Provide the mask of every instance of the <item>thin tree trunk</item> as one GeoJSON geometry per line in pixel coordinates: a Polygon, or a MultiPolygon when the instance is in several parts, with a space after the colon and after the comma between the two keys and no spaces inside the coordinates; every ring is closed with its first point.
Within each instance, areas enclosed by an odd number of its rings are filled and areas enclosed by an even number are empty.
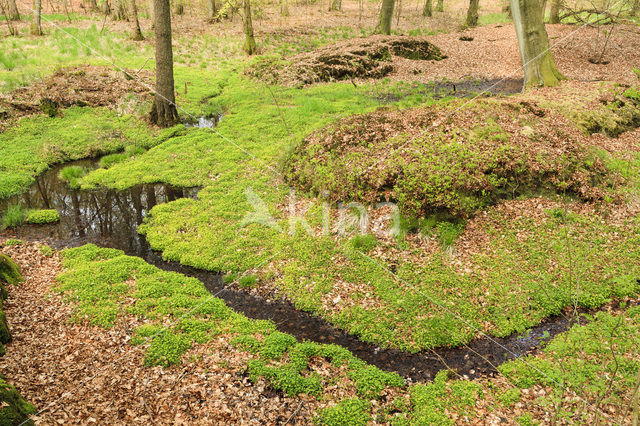
{"type": "Polygon", "coordinates": [[[124,20],[128,20],[128,18],[126,8],[126,0],[115,0],[115,2],[114,6],[112,10],[112,19],[118,21],[124,20]]]}
{"type": "Polygon", "coordinates": [[[97,4],[97,1],[95,0],[89,0],[89,10],[92,12],[97,12],[100,10],[97,4]]]}
{"type": "Polygon", "coordinates": [[[7,16],[8,14],[7,19],[14,21],[20,21],[21,17],[15,0],[8,0],[7,7],[8,7],[7,16]]]}
{"type": "Polygon", "coordinates": [[[477,27],[479,17],[478,12],[479,4],[479,0],[470,0],[465,23],[467,27],[477,27]]]}
{"type": "Polygon", "coordinates": [[[154,0],[148,0],[149,18],[151,22],[152,29],[155,29],[155,19],[154,4],[154,0]]]}
{"type": "Polygon", "coordinates": [[[338,11],[342,10],[342,0],[333,0],[331,4],[330,9],[332,11],[338,11]]]}
{"type": "Polygon", "coordinates": [[[182,0],[178,0],[176,3],[175,12],[176,15],[180,16],[184,14],[184,5],[182,2],[182,0]]]}
{"type": "Polygon", "coordinates": [[[541,5],[542,19],[544,23],[546,16],[547,0],[541,0],[541,5]]]}
{"type": "Polygon", "coordinates": [[[2,0],[0,0],[0,10],[5,17],[5,21],[9,31],[10,36],[18,35],[17,34],[16,30],[11,21],[9,18],[8,12],[2,0]]]}
{"type": "Polygon", "coordinates": [[[251,8],[250,0],[244,0],[244,23],[245,43],[243,49],[245,53],[249,55],[253,55],[256,51],[256,43],[254,38],[252,21],[251,8]]]}
{"type": "Polygon", "coordinates": [[[425,0],[424,6],[423,9],[423,16],[427,17],[431,17],[433,14],[433,5],[432,0],[425,0]]]}
{"type": "Polygon", "coordinates": [[[132,27],[131,39],[135,41],[139,41],[144,40],[144,36],[142,34],[138,16],[136,0],[130,0],[130,13],[131,17],[132,27]]]}
{"type": "Polygon", "coordinates": [[[525,88],[533,86],[553,86],[558,84],[564,77],[556,68],[551,51],[548,37],[542,17],[541,6],[539,0],[511,0],[511,6],[524,72],[524,82],[525,88]]]}
{"type": "Polygon", "coordinates": [[[550,21],[548,21],[552,24],[556,24],[560,23],[559,13],[561,8],[561,0],[552,0],[551,4],[550,15],[550,21]]]}
{"type": "Polygon", "coordinates": [[[41,20],[41,14],[42,0],[34,0],[34,8],[30,32],[33,35],[40,36],[42,35],[41,20]]]}
{"type": "Polygon", "coordinates": [[[66,14],[68,22],[71,23],[71,19],[69,11],[68,6],[67,0],[62,0],[62,4],[65,15],[66,14]]]}
{"type": "Polygon", "coordinates": [[[635,0],[633,4],[632,10],[631,12],[633,16],[640,17],[640,0],[635,0]]]}
{"type": "Polygon", "coordinates": [[[383,34],[390,35],[391,31],[391,26],[394,8],[395,4],[395,0],[382,0],[382,6],[380,11],[379,20],[374,32],[377,34],[383,34]]]}
{"type": "Polygon", "coordinates": [[[444,12],[444,9],[443,0],[438,0],[436,6],[435,11],[440,12],[444,12]]]}
{"type": "Polygon", "coordinates": [[[172,39],[171,28],[171,17],[169,0],[154,0],[156,51],[156,92],[152,109],[150,113],[150,122],[161,127],[168,127],[178,123],[178,115],[175,103],[175,96],[173,66],[172,39]]]}
{"type": "Polygon", "coordinates": [[[208,0],[208,4],[209,22],[210,20],[212,22],[216,20],[218,11],[217,12],[216,0],[208,0]]]}
{"type": "Polygon", "coordinates": [[[290,15],[289,6],[289,0],[280,0],[280,12],[281,16],[288,16],[290,15]]]}

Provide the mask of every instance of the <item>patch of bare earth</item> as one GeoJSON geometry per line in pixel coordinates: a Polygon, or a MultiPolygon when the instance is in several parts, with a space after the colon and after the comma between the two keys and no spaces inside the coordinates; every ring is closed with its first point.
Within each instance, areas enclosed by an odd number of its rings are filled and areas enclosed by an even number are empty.
{"type": "MultiPolygon", "coordinates": [[[[232,423],[251,424],[307,423],[318,407],[328,405],[331,398],[321,403],[310,397],[291,398],[269,390],[265,382],[251,383],[244,373],[247,360],[253,356],[230,347],[228,336],[221,336],[206,345],[197,345],[184,356],[182,364],[167,368],[143,366],[144,348],[129,344],[131,332],[139,323],[135,317],[123,316],[116,327],[108,330],[83,324],[68,322],[73,306],[64,302],[61,296],[51,292],[56,275],[62,270],[58,257],[47,258],[41,255],[35,243],[20,246],[4,247],[2,252],[12,256],[23,270],[27,282],[9,288],[10,296],[3,304],[14,340],[6,345],[7,353],[0,360],[0,370],[28,401],[34,404],[40,412],[34,419],[39,424],[210,424],[232,423]]],[[[328,362],[318,360],[317,370],[329,377],[335,374],[328,362]]],[[[342,386],[335,385],[327,393],[338,399],[350,394],[342,386]]]]}

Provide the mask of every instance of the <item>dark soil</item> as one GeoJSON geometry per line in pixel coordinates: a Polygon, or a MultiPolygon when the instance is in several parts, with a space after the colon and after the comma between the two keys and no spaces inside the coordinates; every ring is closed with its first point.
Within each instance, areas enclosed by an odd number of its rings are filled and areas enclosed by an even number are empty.
{"type": "Polygon", "coordinates": [[[379,79],[394,71],[393,56],[418,61],[442,60],[446,58],[438,48],[424,39],[417,37],[379,36],[352,39],[319,48],[311,52],[299,54],[284,62],[260,62],[248,70],[248,74],[262,80],[266,78],[278,83],[295,86],[343,80],[364,79],[379,79]]]}
{"type": "MultiPolygon", "coordinates": [[[[220,274],[196,269],[173,262],[164,262],[160,254],[151,250],[144,237],[137,233],[137,227],[154,205],[179,198],[196,196],[197,189],[173,188],[162,184],[137,186],[125,191],[79,191],[70,189],[57,178],[61,166],[42,175],[27,194],[0,203],[0,210],[10,203],[20,202],[32,208],[56,208],[62,219],[58,224],[32,226],[27,225],[5,231],[1,236],[42,242],[59,249],[91,243],[123,250],[126,254],[138,256],[161,269],[180,273],[200,279],[212,294],[223,299],[232,308],[250,318],[274,321],[280,331],[292,334],[299,340],[338,344],[348,349],[362,359],[387,371],[395,371],[404,377],[417,381],[432,380],[441,369],[455,369],[459,374],[474,377],[493,373],[502,362],[525,355],[539,347],[543,340],[551,338],[569,327],[572,319],[564,316],[552,318],[523,335],[515,334],[506,338],[477,339],[466,346],[458,348],[439,348],[415,354],[407,353],[393,349],[382,349],[334,327],[325,320],[298,310],[287,300],[267,299],[225,287],[220,274]]],[[[83,161],[69,164],[91,167],[94,161],[83,161]]]]}

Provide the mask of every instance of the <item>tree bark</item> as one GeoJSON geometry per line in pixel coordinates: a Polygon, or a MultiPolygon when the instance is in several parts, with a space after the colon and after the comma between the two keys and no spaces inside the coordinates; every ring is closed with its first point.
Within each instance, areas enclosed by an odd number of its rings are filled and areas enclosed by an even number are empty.
{"type": "Polygon", "coordinates": [[[100,9],[99,8],[96,0],[89,0],[89,10],[92,12],[99,12],[100,9]]]}
{"type": "Polygon", "coordinates": [[[640,0],[635,0],[632,7],[632,11],[631,12],[633,16],[640,17],[640,0]]]}
{"type": "Polygon", "coordinates": [[[338,11],[342,10],[342,0],[333,0],[331,4],[330,9],[332,11],[338,11]]]}
{"type": "Polygon", "coordinates": [[[539,0],[511,0],[511,6],[524,72],[524,82],[525,88],[536,86],[556,86],[564,77],[556,68],[551,51],[548,37],[542,17],[541,6],[539,0]]]}
{"type": "Polygon", "coordinates": [[[156,92],[152,109],[150,113],[150,122],[161,127],[168,127],[178,123],[178,115],[175,103],[175,96],[173,66],[171,23],[170,5],[169,0],[154,0],[155,26],[156,50],[156,92]]]}
{"type": "Polygon", "coordinates": [[[244,0],[244,23],[245,43],[243,49],[246,54],[251,55],[256,54],[256,43],[254,38],[252,21],[251,8],[250,0],[244,0]]]}
{"type": "Polygon", "coordinates": [[[9,18],[9,15],[7,9],[4,4],[2,0],[0,0],[0,10],[4,16],[5,17],[5,21],[9,31],[9,34],[12,36],[17,35],[17,31],[16,29],[9,18]]]}
{"type": "Polygon", "coordinates": [[[425,0],[423,11],[423,16],[428,17],[434,16],[433,15],[433,5],[432,0],[425,0]]]}
{"type": "Polygon", "coordinates": [[[217,9],[216,0],[208,0],[208,5],[209,21],[211,21],[212,22],[216,20],[218,11],[217,9]]]}
{"type": "Polygon", "coordinates": [[[139,22],[137,9],[136,0],[129,0],[130,4],[130,13],[131,17],[132,27],[131,39],[135,41],[139,41],[144,40],[144,36],[142,34],[140,24],[139,22]]]}
{"type": "Polygon", "coordinates": [[[42,0],[34,0],[34,9],[30,31],[31,35],[42,36],[41,18],[41,14],[42,0]]]}
{"type": "Polygon", "coordinates": [[[443,0],[438,0],[436,6],[435,11],[440,12],[444,12],[444,9],[443,0]]]}
{"type": "Polygon", "coordinates": [[[118,21],[124,20],[128,20],[128,18],[126,8],[126,3],[125,5],[126,0],[115,0],[113,9],[111,10],[112,14],[112,19],[118,21]]]}
{"type": "Polygon", "coordinates": [[[541,0],[541,6],[542,18],[543,22],[545,21],[547,4],[547,0],[541,0]]]}
{"type": "Polygon", "coordinates": [[[378,23],[375,29],[374,33],[379,34],[383,34],[390,35],[391,31],[391,25],[394,7],[395,5],[395,0],[383,0],[378,23]]]}
{"type": "Polygon", "coordinates": [[[155,29],[155,17],[154,4],[154,0],[148,0],[149,18],[151,22],[152,29],[155,29]]]}
{"type": "Polygon", "coordinates": [[[289,0],[280,0],[280,12],[281,16],[288,16],[290,15],[289,4],[289,0]]]}
{"type": "Polygon", "coordinates": [[[8,0],[8,5],[7,3],[8,9],[7,14],[8,14],[7,18],[10,20],[15,21],[20,21],[21,17],[15,0],[8,0]]]}
{"type": "Polygon", "coordinates": [[[466,21],[465,23],[467,27],[477,27],[479,17],[478,12],[479,4],[479,0],[470,0],[469,7],[467,13],[466,21]]]}
{"type": "Polygon", "coordinates": [[[559,13],[561,8],[561,0],[552,0],[551,4],[550,15],[550,21],[548,21],[552,24],[556,24],[560,23],[559,13]]]}

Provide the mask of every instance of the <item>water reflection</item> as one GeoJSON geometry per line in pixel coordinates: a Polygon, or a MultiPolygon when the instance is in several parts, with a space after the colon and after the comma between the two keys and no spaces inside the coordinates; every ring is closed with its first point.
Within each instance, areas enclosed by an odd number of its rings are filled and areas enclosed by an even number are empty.
{"type": "MultiPolygon", "coordinates": [[[[60,223],[33,227],[22,227],[20,234],[31,234],[38,239],[65,241],[67,245],[83,244],[87,242],[94,242],[122,249],[129,254],[145,257],[149,256],[149,248],[143,238],[137,233],[137,229],[151,209],[158,204],[183,198],[196,198],[198,188],[178,188],[163,184],[149,184],[139,185],[123,191],[108,190],[84,191],[71,189],[59,176],[62,166],[57,166],[40,176],[27,193],[0,202],[0,212],[13,204],[20,204],[27,208],[40,209],[56,209],[61,217],[60,223]]],[[[66,164],[92,169],[96,168],[96,161],[80,161],[66,164]]]]}

